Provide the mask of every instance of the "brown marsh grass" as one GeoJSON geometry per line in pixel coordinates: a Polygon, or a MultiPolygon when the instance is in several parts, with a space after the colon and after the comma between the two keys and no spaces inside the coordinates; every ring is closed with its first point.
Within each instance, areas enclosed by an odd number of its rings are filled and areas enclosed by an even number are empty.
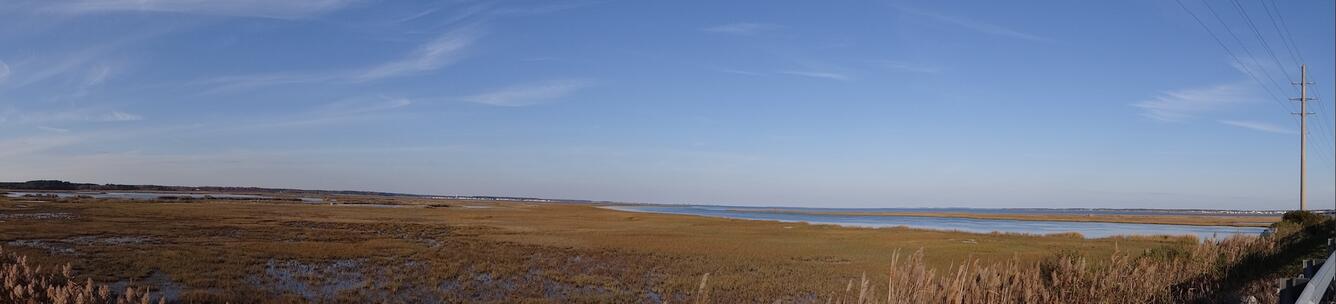
{"type": "MultiPolygon", "coordinates": [[[[150,304],[152,298],[148,289],[137,289],[131,286],[118,293],[114,293],[107,285],[94,283],[91,278],[81,282],[73,276],[71,266],[67,264],[61,267],[47,268],[45,272],[42,266],[30,265],[26,256],[5,252],[4,248],[0,246],[0,283],[0,303],[43,303],[66,304],[88,304],[105,303],[126,304],[135,303],[150,304]]],[[[166,298],[159,297],[159,303],[165,303],[166,298]]]]}
{"type": "Polygon", "coordinates": [[[1002,272],[1009,262],[1027,270],[1055,258],[1054,252],[1063,252],[1078,265],[1096,269],[1118,257],[1181,258],[1198,240],[1178,237],[1126,237],[1087,239],[1075,234],[1041,236],[1001,233],[982,234],[895,228],[872,229],[624,212],[583,205],[456,201],[395,201],[406,204],[484,205],[488,208],[386,208],[208,200],[170,203],[93,200],[0,200],[0,214],[62,214],[62,218],[14,217],[0,225],[0,240],[40,265],[71,265],[78,275],[99,282],[145,282],[172,302],[201,303],[381,302],[586,303],[690,303],[698,299],[721,303],[816,303],[847,298],[886,299],[885,283],[901,273],[884,271],[889,264],[909,271],[908,260],[933,273],[934,287],[963,269],[969,274],[1002,272]],[[916,258],[911,253],[921,248],[924,253],[916,258]],[[861,290],[863,277],[870,287],[861,290]],[[706,291],[709,297],[693,297],[706,291]]]}
{"type": "MultiPolygon", "coordinates": [[[[1090,259],[1075,251],[1063,251],[1040,261],[1027,263],[1016,259],[1001,263],[991,263],[977,259],[966,259],[959,264],[940,271],[925,263],[925,250],[920,249],[912,253],[893,252],[883,285],[868,279],[866,273],[856,280],[849,280],[844,288],[827,294],[824,303],[897,304],[950,303],[954,304],[1069,303],[1276,303],[1274,279],[1296,273],[1293,264],[1301,257],[1310,256],[1319,243],[1333,235],[1336,222],[1329,221],[1323,224],[1295,228],[1270,237],[1234,236],[1221,240],[1208,240],[1189,247],[1167,247],[1144,251],[1138,254],[1118,252],[1103,259],[1090,259]]],[[[704,277],[695,299],[697,304],[709,302],[709,294],[704,277]]]]}

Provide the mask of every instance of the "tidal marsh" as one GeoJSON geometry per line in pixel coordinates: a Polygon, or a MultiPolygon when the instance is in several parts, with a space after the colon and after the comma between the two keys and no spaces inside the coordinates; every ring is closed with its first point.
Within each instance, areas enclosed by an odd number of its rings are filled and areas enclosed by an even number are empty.
{"type": "Polygon", "coordinates": [[[39,202],[0,201],[0,214],[39,213],[66,214],[70,217],[13,217],[0,226],[0,241],[10,242],[6,249],[29,255],[34,262],[53,265],[71,263],[75,275],[101,282],[135,282],[173,286],[170,302],[299,302],[314,301],[463,302],[681,302],[693,299],[702,275],[709,273],[710,300],[719,303],[752,302],[824,302],[832,291],[844,290],[852,279],[885,282],[894,275],[882,272],[899,256],[922,249],[921,267],[946,274],[964,263],[1039,263],[1059,252],[1071,252],[1091,261],[1117,259],[1119,254],[1186,251],[1200,242],[1192,237],[1124,237],[1089,239],[1067,235],[980,234],[898,228],[867,229],[817,225],[621,212],[589,205],[396,199],[385,203],[404,205],[403,209],[232,201],[157,202],[84,199],[55,199],[39,202]],[[38,243],[62,250],[54,252],[41,246],[25,246],[38,243]]]}

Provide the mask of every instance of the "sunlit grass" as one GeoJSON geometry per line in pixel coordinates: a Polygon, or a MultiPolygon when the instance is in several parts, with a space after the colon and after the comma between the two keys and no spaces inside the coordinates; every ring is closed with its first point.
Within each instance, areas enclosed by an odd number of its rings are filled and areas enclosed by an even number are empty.
{"type": "Polygon", "coordinates": [[[20,202],[0,200],[0,213],[61,213],[70,217],[43,219],[25,217],[0,225],[0,243],[17,240],[56,246],[73,254],[43,248],[10,246],[47,265],[71,264],[80,275],[101,282],[130,282],[175,286],[173,299],[189,302],[418,302],[440,300],[451,302],[655,302],[690,303],[708,298],[693,296],[708,291],[711,303],[819,302],[845,298],[886,299],[885,283],[917,267],[935,273],[929,283],[947,286],[964,264],[966,274],[999,273],[1011,267],[1027,269],[1055,259],[1055,252],[1069,252],[1072,262],[1098,272],[1109,261],[1181,257],[1201,242],[1191,237],[1124,237],[1086,239],[1077,234],[1033,235],[1006,233],[983,234],[898,228],[873,229],[622,212],[581,205],[448,201],[393,201],[399,203],[446,206],[433,208],[386,208],[214,201],[183,203],[123,202],[73,199],[60,202],[20,202]],[[130,243],[78,242],[84,240],[136,240],[130,243]],[[462,205],[481,205],[489,208],[456,208],[462,205]],[[860,291],[864,277],[870,287],[860,291]]]}
{"type": "MultiPolygon", "coordinates": [[[[76,279],[69,264],[59,267],[43,268],[43,266],[30,264],[26,256],[6,251],[0,247],[0,288],[0,303],[44,303],[67,304],[120,303],[152,303],[153,298],[147,288],[138,288],[131,286],[122,291],[114,292],[107,285],[95,283],[91,278],[80,281],[76,279]]],[[[158,296],[158,303],[165,303],[166,299],[158,296]]]]}

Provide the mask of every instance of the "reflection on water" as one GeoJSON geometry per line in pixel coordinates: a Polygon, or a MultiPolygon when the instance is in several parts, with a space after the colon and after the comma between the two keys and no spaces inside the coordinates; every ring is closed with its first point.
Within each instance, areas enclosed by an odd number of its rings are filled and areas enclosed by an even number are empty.
{"type": "Polygon", "coordinates": [[[1071,232],[1077,232],[1088,238],[1098,238],[1117,235],[1194,235],[1202,239],[1214,239],[1236,234],[1258,235],[1266,229],[1257,227],[1202,226],[1118,223],[1042,221],[1034,221],[907,216],[809,214],[703,206],[617,206],[608,208],[624,211],[677,214],[755,220],[767,220],[789,222],[799,222],[857,227],[889,227],[904,226],[913,228],[973,232],[978,233],[1001,232],[1036,234],[1047,234],[1071,232]]]}

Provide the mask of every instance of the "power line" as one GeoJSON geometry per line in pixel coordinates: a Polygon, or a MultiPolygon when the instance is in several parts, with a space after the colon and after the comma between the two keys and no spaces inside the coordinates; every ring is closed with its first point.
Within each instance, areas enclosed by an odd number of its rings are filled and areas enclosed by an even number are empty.
{"type": "MultiPolygon", "coordinates": [[[[1296,46],[1298,45],[1294,40],[1294,36],[1284,18],[1278,18],[1281,11],[1274,1],[1261,0],[1276,31],[1291,54],[1291,59],[1295,61],[1297,66],[1306,61],[1302,55],[1302,51],[1296,46]],[[1279,25],[1276,24],[1278,19],[1279,25]]],[[[1330,128],[1336,128],[1336,126],[1331,126],[1326,114],[1318,115],[1320,123],[1325,132],[1335,135],[1330,128]]],[[[1336,157],[1336,139],[1327,136],[1327,134],[1322,134],[1321,138],[1325,139],[1331,149],[1329,156],[1336,157]]],[[[1318,100],[1317,105],[1319,112],[1328,112],[1323,99],[1322,101],[1321,89],[1316,89],[1314,93],[1318,100]]],[[[1336,161],[1336,159],[1326,157],[1322,157],[1325,161],[1332,162],[1336,161]]],[[[1336,116],[1331,118],[1336,121],[1336,116]]],[[[1332,115],[1336,115],[1335,111],[1332,115]]]]}
{"type": "MultiPolygon", "coordinates": [[[[1292,47],[1293,56],[1299,60],[1298,64],[1301,62],[1306,62],[1293,40],[1293,34],[1289,32],[1289,27],[1284,18],[1274,18],[1273,21],[1279,20],[1281,27],[1279,28],[1284,29],[1284,33],[1283,37],[1288,40],[1292,47]]],[[[1279,7],[1275,5],[1275,1],[1269,1],[1263,0],[1263,4],[1270,4],[1272,11],[1273,9],[1278,16],[1280,13],[1279,7]]]]}
{"type": "MultiPolygon", "coordinates": [[[[1237,55],[1209,28],[1194,12],[1186,7],[1181,0],[1175,0],[1179,5],[1182,8],[1208,33],[1213,39],[1240,67],[1246,74],[1260,85],[1264,83],[1245,65],[1244,65],[1237,55]]],[[[1293,111],[1292,106],[1287,103],[1281,102],[1281,98],[1267,87],[1263,85],[1263,88],[1272,99],[1276,103],[1289,112],[1293,111]]]]}
{"type": "MultiPolygon", "coordinates": [[[[1224,28],[1225,32],[1229,34],[1253,63],[1256,64],[1256,57],[1231,28],[1206,0],[1201,0],[1201,1],[1211,14],[1224,28]]],[[[1276,89],[1283,92],[1285,90],[1276,85],[1278,82],[1264,69],[1259,69],[1259,72],[1268,78],[1276,89]]],[[[1236,61],[1240,63],[1240,68],[1247,70],[1251,70],[1251,68],[1243,63],[1244,62],[1236,57],[1236,61]]],[[[1262,82],[1259,78],[1254,77],[1264,89],[1269,91],[1272,89],[1266,86],[1266,82],[1262,82]]],[[[1274,99],[1277,94],[1272,93],[1274,99]]],[[[1286,108],[1292,110],[1292,108],[1287,106],[1286,108]]]]}
{"type": "MultiPolygon", "coordinates": [[[[1237,0],[1230,0],[1231,4],[1237,9],[1254,35],[1259,41],[1262,47],[1278,68],[1285,66],[1272,49],[1272,45],[1264,36],[1251,17],[1246,8],[1237,0]]],[[[1321,151],[1319,152],[1336,151],[1336,147],[1333,147],[1333,143],[1325,136],[1330,130],[1327,126],[1327,121],[1323,115],[1318,115],[1318,129],[1322,134],[1318,141],[1320,149],[1324,148],[1328,151],[1321,151]]],[[[1295,83],[1294,79],[1283,68],[1279,71],[1291,84],[1295,83]]],[[[1281,38],[1282,42],[1288,47],[1288,41],[1284,35],[1278,31],[1277,33],[1281,38]]],[[[1319,111],[1325,111],[1321,105],[1318,101],[1319,111]]],[[[1292,59],[1298,61],[1292,52],[1292,59]]],[[[1277,84],[1276,87],[1279,88],[1285,87],[1277,84]]],[[[1272,19],[1273,27],[1275,24],[1274,19],[1272,19]]],[[[1266,70],[1259,65],[1259,69],[1266,70]]],[[[1264,2],[1262,7],[1266,8],[1264,2]]]]}
{"type": "MultiPolygon", "coordinates": [[[[1253,70],[1264,75],[1270,82],[1271,86],[1254,75],[1249,75],[1274,98],[1278,98],[1275,93],[1270,92],[1273,87],[1276,91],[1283,92],[1287,91],[1266,68],[1256,61],[1256,56],[1220,15],[1208,2],[1202,0],[1203,4],[1217,21],[1221,24],[1230,36],[1255,64],[1256,68],[1244,64],[1242,59],[1234,58],[1240,67],[1251,74],[1253,70]]],[[[1236,0],[1231,0],[1231,2],[1245,20],[1250,28],[1261,43],[1263,48],[1278,66],[1283,65],[1271,49],[1270,45],[1260,32],[1255,23],[1242,5],[1236,0]]],[[[1332,151],[1336,151],[1336,147],[1325,136],[1318,140],[1318,149],[1332,151]]],[[[1319,119],[1321,130],[1326,133],[1325,119],[1319,119]]],[[[1291,112],[1295,111],[1293,106],[1287,103],[1282,103],[1285,108],[1291,112]]],[[[1293,84],[1293,78],[1289,74],[1282,71],[1288,81],[1293,84]]],[[[1299,118],[1295,118],[1297,124],[1303,121],[1299,118]]],[[[1218,41],[1223,47],[1223,41],[1218,41]]]]}
{"type": "MultiPolygon", "coordinates": [[[[1260,63],[1242,40],[1206,0],[1201,1],[1214,18],[1224,27],[1224,31],[1228,33],[1253,63],[1258,65],[1258,73],[1262,73],[1270,82],[1270,86],[1254,73],[1253,69],[1246,65],[1232,49],[1194,12],[1179,0],[1174,1],[1193,18],[1251,79],[1258,83],[1271,98],[1283,108],[1293,112],[1293,105],[1282,101],[1272,89],[1273,87],[1280,92],[1286,92],[1260,63]]],[[[1311,100],[1307,95],[1308,80],[1303,58],[1297,49],[1287,26],[1281,27],[1275,22],[1278,18],[1283,25],[1285,20],[1274,16],[1280,12],[1277,8],[1274,15],[1264,1],[1263,6],[1282,41],[1289,51],[1292,59],[1297,59],[1303,75],[1299,83],[1299,114],[1295,119],[1300,127],[1301,142],[1300,191],[1300,209],[1305,208],[1306,198],[1306,165],[1307,141],[1311,136],[1307,129],[1307,101],[1311,100]]],[[[1283,65],[1280,60],[1244,8],[1237,0],[1230,1],[1237,8],[1264,49],[1272,58],[1278,68],[1283,65]]],[[[1330,142],[1325,133],[1329,131],[1323,114],[1319,116],[1320,131],[1324,133],[1321,140],[1318,149],[1324,148],[1331,153],[1336,154],[1336,143],[1330,142]]],[[[1293,84],[1293,79],[1282,68],[1282,73],[1293,84]]],[[[1325,107],[1318,103],[1319,111],[1324,111],[1325,107]]],[[[1333,160],[1322,157],[1325,163],[1333,160]]]]}
{"type": "Polygon", "coordinates": [[[1276,16],[1279,12],[1278,7],[1273,15],[1273,10],[1274,2],[1270,2],[1267,0],[1260,0],[1262,6],[1266,12],[1269,20],[1277,34],[1281,39],[1282,43],[1286,48],[1295,66],[1301,65],[1301,55],[1296,48],[1292,38],[1288,34],[1288,29],[1286,26],[1283,31],[1282,28],[1277,21],[1277,19],[1284,21],[1276,16]]]}
{"type": "MultiPolygon", "coordinates": [[[[1320,88],[1314,88],[1314,92],[1317,110],[1318,123],[1320,126],[1319,132],[1320,130],[1319,142],[1326,144],[1327,152],[1324,156],[1336,156],[1336,145],[1328,135],[1333,134],[1330,123],[1327,116],[1329,112],[1320,93],[1320,88]]],[[[1336,163],[1332,163],[1333,159],[1326,157],[1321,157],[1331,165],[1336,166],[1336,163]]],[[[1316,87],[1317,82],[1312,82],[1311,86],[1316,87]]]]}
{"type": "MultiPolygon", "coordinates": [[[[1273,60],[1277,67],[1282,67],[1284,66],[1275,54],[1267,41],[1258,29],[1256,25],[1251,18],[1244,7],[1236,0],[1231,0],[1231,2],[1244,18],[1244,19],[1249,27],[1262,44],[1262,47],[1273,60]]],[[[1291,84],[1294,82],[1293,78],[1287,73],[1281,72],[1291,84]]]]}
{"type": "MultiPolygon", "coordinates": [[[[1260,0],[1259,2],[1266,12],[1269,20],[1284,46],[1289,53],[1291,59],[1296,66],[1301,65],[1303,60],[1302,53],[1297,47],[1287,25],[1283,27],[1279,24],[1285,22],[1283,18],[1276,17],[1281,12],[1275,5],[1274,1],[1260,0]]],[[[1327,109],[1323,101],[1320,89],[1315,88],[1314,93],[1318,102],[1316,104],[1319,115],[1317,115],[1320,134],[1318,142],[1325,146],[1332,155],[1336,155],[1336,142],[1326,135],[1332,134],[1333,129],[1327,115],[1327,109]]],[[[1236,0],[1232,0],[1252,26],[1255,32],[1265,45],[1269,47],[1270,43],[1265,40],[1250,19],[1240,3],[1236,0]]],[[[1279,58],[1268,48],[1268,51],[1279,66],[1279,58]]],[[[1293,79],[1289,77],[1289,73],[1284,73],[1289,80],[1293,83],[1293,79]]],[[[1326,162],[1331,163],[1331,159],[1323,157],[1326,162]]]]}
{"type": "MultiPolygon", "coordinates": [[[[1237,0],[1230,1],[1243,17],[1254,34],[1261,43],[1264,49],[1279,68],[1285,65],[1281,61],[1272,49],[1272,44],[1266,39],[1248,13],[1246,8],[1237,0]]],[[[1283,45],[1290,51],[1291,59],[1298,65],[1303,64],[1298,62],[1299,58],[1298,53],[1292,46],[1290,39],[1280,30],[1270,9],[1265,2],[1261,3],[1278,35],[1283,45]]],[[[1328,125],[1328,122],[1324,114],[1317,115],[1319,128],[1318,129],[1322,135],[1318,141],[1322,148],[1325,147],[1329,151],[1336,151],[1336,148],[1330,138],[1325,137],[1331,130],[1328,125]]],[[[1320,101],[1320,95],[1317,95],[1319,101],[1317,104],[1319,112],[1325,113],[1325,108],[1320,101]]],[[[1293,78],[1286,72],[1282,69],[1282,73],[1291,84],[1295,82],[1293,78]]]]}

